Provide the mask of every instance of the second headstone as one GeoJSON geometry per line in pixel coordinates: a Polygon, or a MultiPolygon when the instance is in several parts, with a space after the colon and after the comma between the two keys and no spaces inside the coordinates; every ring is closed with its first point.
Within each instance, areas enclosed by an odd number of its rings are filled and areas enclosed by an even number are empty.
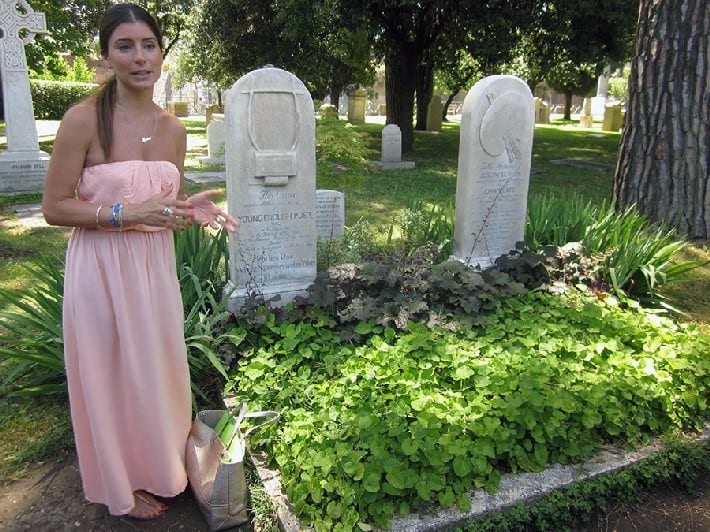
{"type": "Polygon", "coordinates": [[[524,237],[535,113],[533,98],[528,86],[519,78],[512,76],[490,76],[476,83],[465,98],[462,113],[456,197],[453,258],[473,267],[485,268],[492,265],[497,257],[509,253],[524,237]]]}

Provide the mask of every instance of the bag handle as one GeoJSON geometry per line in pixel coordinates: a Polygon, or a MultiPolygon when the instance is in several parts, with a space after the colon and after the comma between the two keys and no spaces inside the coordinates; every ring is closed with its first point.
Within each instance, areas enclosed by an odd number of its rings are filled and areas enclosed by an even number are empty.
{"type": "Polygon", "coordinates": [[[247,412],[247,404],[243,402],[235,406],[231,411],[235,419],[235,429],[229,441],[236,437],[240,437],[244,440],[247,440],[251,434],[257,430],[273,424],[280,418],[280,413],[275,411],[267,411],[247,412]],[[243,433],[240,430],[241,423],[247,418],[270,418],[260,423],[252,426],[243,433]],[[235,415],[236,410],[239,410],[239,413],[235,415]]]}
{"type": "Polygon", "coordinates": [[[244,439],[247,439],[251,434],[257,430],[273,424],[280,418],[280,413],[275,411],[258,411],[256,412],[247,413],[244,417],[247,418],[269,418],[262,422],[252,426],[246,431],[243,434],[244,439]]]}

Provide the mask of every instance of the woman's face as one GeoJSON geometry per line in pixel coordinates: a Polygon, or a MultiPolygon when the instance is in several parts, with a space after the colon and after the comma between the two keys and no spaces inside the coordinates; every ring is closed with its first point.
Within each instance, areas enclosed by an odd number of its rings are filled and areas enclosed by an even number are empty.
{"type": "Polygon", "coordinates": [[[155,35],[146,23],[139,21],[135,22],[127,22],[119,24],[109,38],[106,60],[114,72],[117,80],[128,88],[137,89],[144,89],[151,88],[160,76],[162,67],[162,51],[155,35]]]}

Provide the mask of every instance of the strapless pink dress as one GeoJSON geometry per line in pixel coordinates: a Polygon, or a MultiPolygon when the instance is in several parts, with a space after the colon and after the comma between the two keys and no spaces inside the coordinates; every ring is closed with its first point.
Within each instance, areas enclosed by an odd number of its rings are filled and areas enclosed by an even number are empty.
{"type": "MultiPolygon", "coordinates": [[[[134,507],[133,491],[141,489],[166,498],[182,493],[187,484],[184,455],[192,415],[190,381],[183,327],[183,308],[177,275],[172,231],[151,227],[139,227],[121,232],[75,228],[69,241],[66,259],[63,313],[65,361],[73,426],[83,487],[87,500],[107,505],[111,514],[125,514],[134,507]]],[[[121,161],[84,168],[78,188],[78,198],[95,204],[138,203],[170,187],[177,193],[180,177],[178,169],[169,161],[121,161]]]]}

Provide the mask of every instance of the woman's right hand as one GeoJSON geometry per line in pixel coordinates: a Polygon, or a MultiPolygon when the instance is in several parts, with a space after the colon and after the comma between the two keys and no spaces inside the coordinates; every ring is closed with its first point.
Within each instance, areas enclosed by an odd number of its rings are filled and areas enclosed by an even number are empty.
{"type": "Polygon", "coordinates": [[[194,218],[194,207],[186,201],[178,200],[172,197],[173,189],[169,188],[139,204],[130,204],[124,205],[123,212],[124,227],[140,224],[156,227],[164,227],[173,230],[183,230],[186,226],[191,225],[194,218]]]}

